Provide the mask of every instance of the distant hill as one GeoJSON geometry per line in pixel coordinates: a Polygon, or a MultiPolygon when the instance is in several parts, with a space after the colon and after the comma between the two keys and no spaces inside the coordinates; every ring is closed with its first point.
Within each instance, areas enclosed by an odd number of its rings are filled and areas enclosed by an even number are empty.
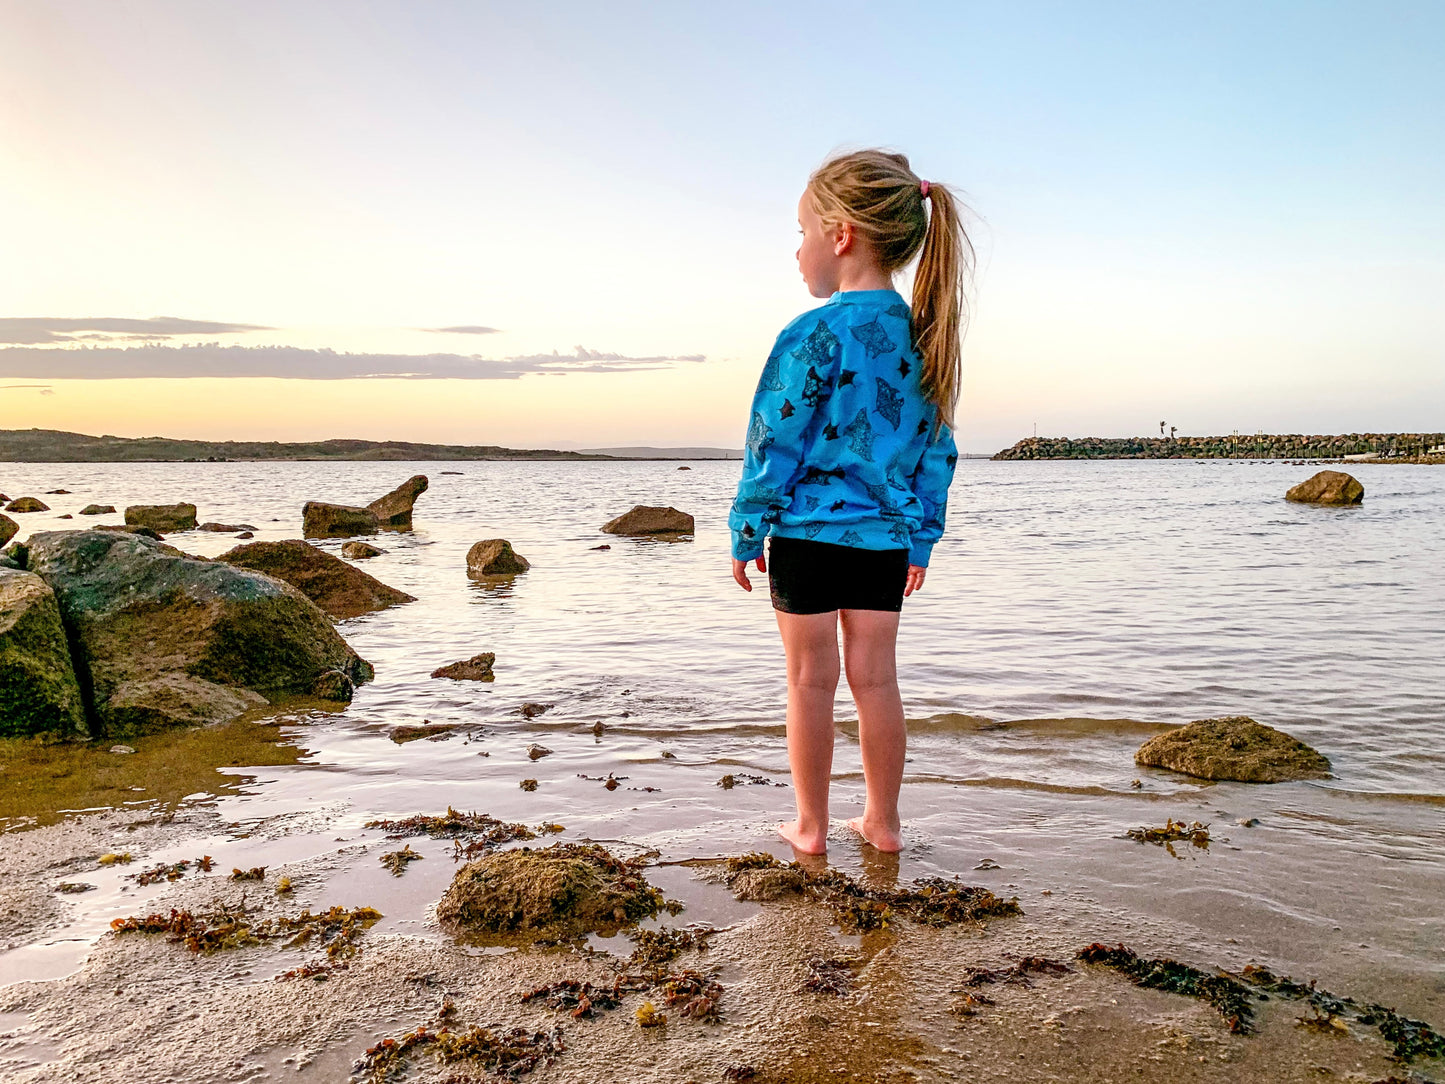
{"type": "Polygon", "coordinates": [[[613,458],[672,459],[704,460],[709,459],[738,460],[743,459],[743,451],[739,449],[728,449],[708,447],[657,447],[637,446],[626,447],[583,449],[586,453],[602,455],[613,458]]]}
{"type": "Polygon", "coordinates": [[[497,446],[468,446],[348,439],[296,443],[181,440],[161,437],[125,438],[108,435],[95,436],[52,430],[31,429],[27,430],[0,430],[0,462],[159,462],[297,460],[378,461],[523,460],[601,461],[617,457],[576,451],[514,449],[497,446]]]}

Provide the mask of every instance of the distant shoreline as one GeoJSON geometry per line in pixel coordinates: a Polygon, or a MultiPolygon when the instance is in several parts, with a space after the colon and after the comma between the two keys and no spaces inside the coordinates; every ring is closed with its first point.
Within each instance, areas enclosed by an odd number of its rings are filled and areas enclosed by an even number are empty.
{"type": "Polygon", "coordinates": [[[375,462],[480,461],[558,461],[599,462],[742,459],[742,452],[716,448],[666,448],[634,447],[587,451],[547,449],[516,449],[499,446],[446,445],[414,442],[337,439],[314,442],[261,442],[188,440],[162,437],[126,438],[108,435],[96,436],[60,431],[31,429],[27,430],[0,430],[0,462],[17,463],[348,461],[375,462]]]}

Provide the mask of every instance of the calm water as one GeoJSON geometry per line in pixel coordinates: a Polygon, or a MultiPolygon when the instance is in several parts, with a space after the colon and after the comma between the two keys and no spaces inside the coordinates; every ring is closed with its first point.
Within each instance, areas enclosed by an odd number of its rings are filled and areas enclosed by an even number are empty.
{"type": "MultiPolygon", "coordinates": [[[[1364,506],[1334,510],[1287,504],[1281,494],[1313,470],[1277,462],[1005,463],[963,461],[925,590],[905,604],[899,667],[912,736],[903,803],[909,841],[903,875],[969,871],[985,857],[1002,868],[969,877],[1017,893],[1028,910],[1087,925],[1084,914],[1113,913],[1168,932],[1197,960],[1265,960],[1445,1017],[1445,664],[1445,469],[1360,465],[1364,506]],[[1133,766],[1132,751],[1161,725],[1245,713],[1309,741],[1332,759],[1337,777],[1319,784],[1207,785],[1133,766]],[[1227,841],[1182,859],[1118,838],[1126,828],[1170,817],[1207,820],[1227,841]]],[[[256,524],[258,539],[297,537],[305,499],[364,504],[416,472],[432,478],[409,535],[384,535],[367,571],[419,601],[342,624],[341,632],[378,672],[343,714],[295,716],[291,736],[310,753],[301,767],[257,769],[244,794],[219,799],[222,813],[238,823],[306,807],[340,810],[309,846],[324,851],[341,825],[454,804],[508,817],[563,820],[572,835],[636,839],[676,857],[763,846],[792,799],[783,787],[715,787],[724,771],[752,771],[785,783],[783,660],[765,587],[746,596],[730,581],[725,518],[740,464],[700,461],[685,472],[668,463],[0,465],[0,489],[12,496],[66,487],[51,513],[20,517],[23,532],[76,526],[53,517],[89,504],[196,502],[202,519],[256,524]],[[597,526],[636,503],[676,505],[697,517],[696,540],[668,543],[608,538],[597,526]],[[504,587],[468,582],[464,554],[476,539],[505,536],[534,567],[504,587]],[[497,653],[494,684],[430,680],[434,667],[486,650],[497,653]],[[471,739],[392,744],[389,727],[424,721],[465,724],[471,739]],[[525,700],[556,704],[530,723],[515,712],[525,700]],[[614,793],[588,778],[612,773],[629,779],[614,793]],[[533,764],[524,751],[533,740],[556,752],[533,764]],[[536,794],[518,790],[523,775],[541,780],[536,794]]],[[[850,700],[840,691],[834,815],[860,809],[861,783],[850,700]]],[[[417,922],[444,882],[442,862],[433,865],[400,908],[417,922]]],[[[211,557],[235,544],[229,536],[172,535],[180,548],[211,557]]],[[[0,962],[13,976],[65,969],[23,950],[0,962]]],[[[858,849],[839,836],[832,859],[856,864],[858,849]]],[[[110,917],[103,893],[82,927],[110,917]]]]}

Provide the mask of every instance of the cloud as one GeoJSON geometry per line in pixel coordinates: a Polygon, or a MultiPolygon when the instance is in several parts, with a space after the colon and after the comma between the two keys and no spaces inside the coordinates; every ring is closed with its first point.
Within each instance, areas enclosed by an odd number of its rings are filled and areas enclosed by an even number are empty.
{"type": "Polygon", "coordinates": [[[639,357],[576,347],[571,354],[551,353],[498,358],[442,353],[419,355],[352,353],[283,346],[223,346],[217,343],[172,346],[154,343],[135,347],[96,346],[57,349],[29,346],[0,347],[0,378],[67,379],[178,378],[275,378],[321,380],[369,378],[433,379],[517,379],[524,375],[630,371],[668,368],[678,363],[706,361],[701,354],[639,357]]]}
{"type": "Polygon", "coordinates": [[[439,328],[423,328],[418,330],[431,332],[457,334],[482,335],[499,333],[500,329],[486,326],[474,325],[461,325],[439,328]]]}
{"type": "Polygon", "coordinates": [[[153,340],[169,338],[178,335],[223,334],[272,329],[257,325],[192,320],[170,317],[154,317],[149,319],[12,317],[0,319],[0,344],[17,345],[70,342],[85,339],[103,340],[112,338],[153,340]]]}

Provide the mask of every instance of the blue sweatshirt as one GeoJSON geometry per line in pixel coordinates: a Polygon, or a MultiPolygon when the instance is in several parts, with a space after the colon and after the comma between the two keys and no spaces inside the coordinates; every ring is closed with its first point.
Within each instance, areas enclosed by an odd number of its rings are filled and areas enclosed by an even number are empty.
{"type": "Polygon", "coordinates": [[[947,424],[935,425],[937,410],[924,396],[921,385],[922,362],[911,343],[909,307],[895,290],[837,292],[824,305],[795,319],[781,332],[762,372],[752,406],[742,477],[729,519],[733,557],[748,561],[762,554],[766,535],[810,539],[870,550],[909,549],[909,564],[925,566],[944,527],[947,497],[958,455],[947,424]]]}

